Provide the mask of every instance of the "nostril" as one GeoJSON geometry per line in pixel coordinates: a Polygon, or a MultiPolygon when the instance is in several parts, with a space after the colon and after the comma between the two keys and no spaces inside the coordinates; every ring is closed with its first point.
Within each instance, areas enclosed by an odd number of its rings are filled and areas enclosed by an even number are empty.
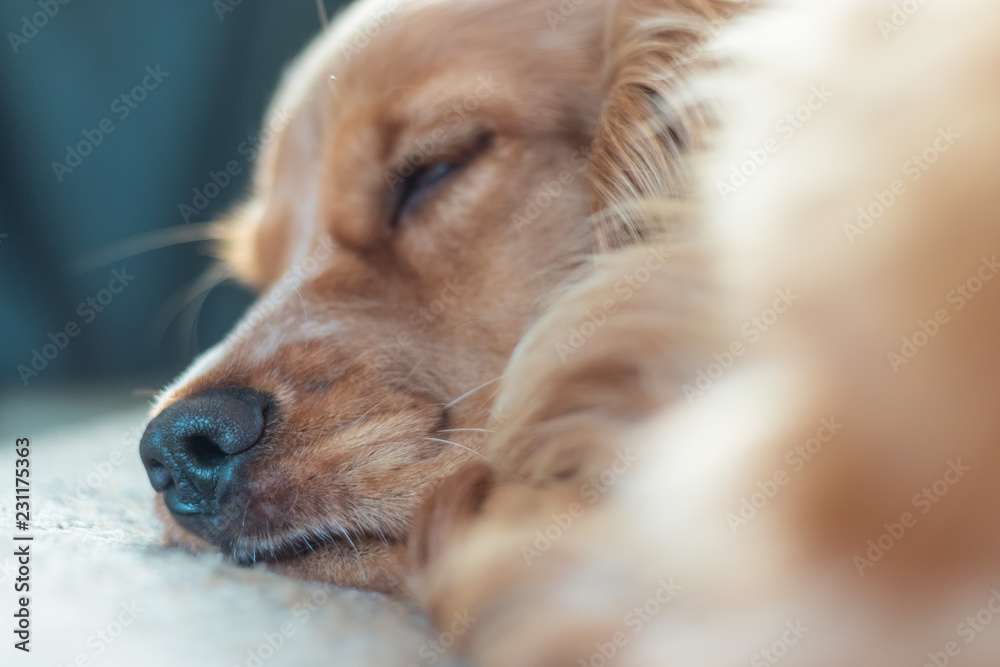
{"type": "Polygon", "coordinates": [[[173,479],[168,469],[159,460],[151,460],[146,463],[147,472],[150,482],[155,491],[159,492],[164,490],[173,484],[173,479]]]}
{"type": "Polygon", "coordinates": [[[189,455],[198,466],[202,468],[217,468],[228,455],[219,448],[210,438],[200,435],[196,435],[188,438],[184,446],[189,455]]]}

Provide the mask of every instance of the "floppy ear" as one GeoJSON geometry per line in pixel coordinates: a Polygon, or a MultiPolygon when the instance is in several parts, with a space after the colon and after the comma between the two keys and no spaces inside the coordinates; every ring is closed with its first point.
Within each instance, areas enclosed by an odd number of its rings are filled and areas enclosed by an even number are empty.
{"type": "Polygon", "coordinates": [[[276,222],[265,222],[265,217],[272,221],[283,218],[267,210],[267,206],[255,198],[238,208],[223,222],[217,254],[239,281],[256,290],[263,290],[278,279],[287,253],[287,242],[284,237],[287,232],[287,225],[276,222]]]}
{"type": "Polygon", "coordinates": [[[447,477],[430,491],[414,515],[408,542],[408,568],[411,573],[411,587],[418,597],[423,597],[420,587],[423,581],[421,576],[430,563],[436,561],[452,541],[459,537],[465,528],[477,515],[494,484],[494,472],[490,466],[480,461],[475,461],[461,467],[458,471],[447,477]]]}
{"type": "MultiPolygon", "coordinates": [[[[249,160],[256,160],[251,197],[223,222],[220,245],[216,253],[231,269],[235,277],[253,288],[262,289],[275,282],[293,262],[306,255],[313,239],[316,225],[314,207],[319,174],[319,148],[321,144],[321,126],[316,117],[317,104],[305,97],[294,101],[288,93],[277,97],[267,115],[268,119],[260,135],[260,146],[247,145],[249,160]]],[[[284,87],[300,92],[302,86],[293,81],[284,83],[284,87]]]]}
{"type": "Polygon", "coordinates": [[[606,37],[604,75],[607,95],[590,157],[596,240],[601,251],[621,247],[655,237],[666,225],[664,201],[686,198],[689,187],[686,166],[687,156],[699,146],[710,124],[710,112],[691,90],[690,81],[709,64],[700,47],[737,9],[750,3],[741,0],[611,0],[606,37]]]}

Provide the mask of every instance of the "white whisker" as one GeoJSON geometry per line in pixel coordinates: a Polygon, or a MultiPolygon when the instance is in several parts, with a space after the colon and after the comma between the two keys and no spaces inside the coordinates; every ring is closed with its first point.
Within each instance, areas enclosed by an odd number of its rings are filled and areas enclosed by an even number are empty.
{"type": "Polygon", "coordinates": [[[384,403],[389,398],[387,397],[377,403],[370,408],[364,413],[360,416],[349,423],[345,425],[341,426],[336,429],[337,430],[345,429],[354,425],[360,422],[369,414],[375,409],[384,403]]]}
{"type": "Polygon", "coordinates": [[[243,517],[240,531],[238,537],[238,539],[242,538],[245,527],[245,523],[248,510],[252,500],[252,498],[248,500],[244,513],[243,517]]]}
{"type": "Polygon", "coordinates": [[[428,355],[430,353],[425,353],[416,363],[406,377],[401,381],[404,383],[410,379],[410,378],[424,360],[428,355]]]}
{"type": "Polygon", "coordinates": [[[327,519],[336,526],[339,535],[342,535],[351,545],[354,549],[357,554],[360,555],[360,553],[355,544],[351,538],[349,534],[337,520],[331,517],[327,519]]]}
{"type": "Polygon", "coordinates": [[[444,406],[446,407],[451,407],[472,394],[489,385],[502,379],[505,376],[501,375],[484,383],[460,396],[449,403],[444,406]]]}
{"type": "Polygon", "coordinates": [[[307,322],[309,321],[308,309],[306,303],[299,290],[298,287],[292,287],[298,296],[302,307],[304,316],[307,322]]]}
{"type": "Polygon", "coordinates": [[[489,463],[491,463],[488,458],[483,455],[475,450],[468,447],[452,441],[437,438],[427,437],[426,440],[428,440],[452,445],[466,450],[484,459],[489,463]]]}

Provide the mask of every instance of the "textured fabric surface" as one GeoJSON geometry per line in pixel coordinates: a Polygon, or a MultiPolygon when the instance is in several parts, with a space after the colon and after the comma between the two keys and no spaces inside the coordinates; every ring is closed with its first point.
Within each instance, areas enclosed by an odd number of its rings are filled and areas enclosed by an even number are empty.
{"type": "MultiPolygon", "coordinates": [[[[27,657],[11,648],[9,623],[5,623],[2,664],[127,666],[348,665],[388,667],[448,663],[424,644],[436,634],[425,618],[410,607],[373,594],[287,579],[262,569],[237,568],[215,555],[196,556],[165,549],[158,544],[158,526],[152,512],[152,495],[136,450],[146,411],[142,401],[131,400],[129,407],[96,391],[0,397],[0,469],[8,480],[14,468],[14,438],[26,436],[31,440],[32,517],[31,575],[32,653],[27,657]]],[[[13,488],[5,484],[0,499],[0,584],[5,618],[13,607],[13,579],[17,576],[13,548],[13,488]]]]}

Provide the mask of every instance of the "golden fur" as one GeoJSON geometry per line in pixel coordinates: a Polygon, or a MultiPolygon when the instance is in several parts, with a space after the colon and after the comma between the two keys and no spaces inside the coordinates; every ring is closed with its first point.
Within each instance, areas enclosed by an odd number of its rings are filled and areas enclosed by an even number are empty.
{"type": "Polygon", "coordinates": [[[481,2],[360,3],[314,42],[290,71],[270,111],[279,130],[260,158],[252,195],[226,225],[222,253],[235,274],[263,295],[227,339],[205,354],[157,400],[154,415],[179,400],[221,387],[249,388],[274,398],[275,413],[215,527],[183,529],[159,503],[171,542],[194,549],[219,547],[239,562],[266,560],[295,575],[405,595],[405,555],[411,518],[430,488],[478,456],[490,428],[490,408],[508,359],[529,323],[543,312],[557,287],[588,272],[589,258],[605,249],[656,237],[669,218],[637,211],[637,199],[676,197],[687,191],[679,156],[695,145],[703,124],[698,106],[682,95],[691,65],[680,57],[706,35],[706,17],[721,20],[727,2],[634,3],[586,2],[558,13],[536,0],[488,0],[481,2]],[[400,210],[399,198],[415,170],[444,163],[458,164],[452,176],[400,210]]]}
{"type": "MultiPolygon", "coordinates": [[[[453,482],[440,486],[415,556],[431,566],[422,595],[438,619],[460,609],[480,619],[460,640],[463,652],[477,665],[810,665],[994,665],[1000,644],[990,622],[1000,609],[997,468],[998,324],[1000,285],[989,283],[1000,245],[997,131],[1000,11],[980,0],[924,5],[887,48],[877,26],[893,12],[885,3],[830,1],[785,4],[736,29],[722,51],[733,58],[732,75],[702,84],[725,102],[713,152],[698,164],[702,204],[695,218],[706,222],[714,298],[702,300],[701,319],[678,295],[692,286],[665,272],[652,276],[656,305],[633,300],[565,366],[543,363],[561,336],[602,300],[601,281],[566,298],[562,318],[526,339],[504,381],[512,416],[494,438],[494,469],[479,478],[498,480],[489,493],[453,482]],[[697,382],[697,371],[673,390],[686,394],[641,427],[622,429],[621,406],[646,406],[651,395],[647,377],[669,377],[677,364],[670,335],[691,321],[717,323],[696,366],[706,370],[743,341],[743,355],[711,382],[697,382]],[[775,123],[824,83],[835,96],[724,203],[717,185],[774,134],[775,123]],[[903,176],[906,164],[950,129],[960,136],[904,192],[858,237],[858,212],[903,176]],[[778,290],[792,290],[795,301],[752,346],[741,326],[774,305],[778,290]],[[644,381],[618,374],[634,340],[642,348],[644,381]],[[924,346],[903,349],[917,331],[936,331],[924,346]],[[615,469],[614,454],[626,450],[636,462],[615,469]],[[595,501],[593,478],[615,480],[595,501]],[[642,340],[666,332],[661,345],[642,346],[642,340]],[[939,327],[927,324],[945,310],[939,327]]],[[[634,250],[610,260],[603,289],[644,261],[643,251],[634,250]]]]}
{"type": "MultiPolygon", "coordinates": [[[[240,560],[264,558],[290,574],[417,597],[438,621],[466,611],[477,619],[458,645],[475,665],[605,665],[650,665],[773,664],[760,652],[786,636],[783,665],[922,664],[955,647],[966,665],[992,665],[1000,645],[989,629],[960,645],[955,626],[987,604],[997,577],[999,496],[994,483],[1000,291],[988,284],[959,310],[947,298],[1000,247],[1000,152],[996,148],[1000,13],[985,0],[927,3],[885,40],[878,30],[892,6],[860,0],[813,0],[762,10],[706,54],[698,47],[745,3],[684,0],[564,3],[569,13],[529,0],[440,1],[388,10],[372,2],[357,5],[305,53],[287,80],[273,107],[292,118],[264,155],[251,201],[232,219],[225,256],[244,280],[270,292],[230,337],[163,394],[156,408],[214,386],[250,386],[276,396],[282,412],[245,481],[250,526],[208,538],[240,560]],[[394,184],[429,136],[428,164],[458,159],[464,166],[390,229],[394,184]],[[719,183],[772,137],[775,123],[824,84],[834,94],[739,187],[721,198],[719,183]],[[856,212],[898,179],[902,164],[952,125],[960,136],[859,237],[856,212]],[[948,316],[913,358],[896,363],[891,354],[943,308],[948,316]],[[524,223],[525,201],[569,169],[562,191],[524,223]],[[432,318],[415,314],[442,298],[448,280],[466,288],[432,318]],[[948,491],[921,514],[913,498],[945,478],[948,491]],[[779,315],[750,343],[741,328],[771,308],[779,315]],[[792,467],[788,456],[820,433],[822,450],[792,467]],[[480,99],[475,112],[449,116],[454,99],[480,99]],[[893,544],[875,560],[868,551],[888,530],[893,544]],[[765,501],[742,515],[743,501],[764,489],[765,501]],[[634,610],[653,601],[656,611],[635,624],[634,610]],[[368,40],[356,38],[378,16],[368,40]],[[498,83],[484,96],[482,76],[498,83]]],[[[209,546],[165,517],[172,541],[199,549],[209,546]]]]}

